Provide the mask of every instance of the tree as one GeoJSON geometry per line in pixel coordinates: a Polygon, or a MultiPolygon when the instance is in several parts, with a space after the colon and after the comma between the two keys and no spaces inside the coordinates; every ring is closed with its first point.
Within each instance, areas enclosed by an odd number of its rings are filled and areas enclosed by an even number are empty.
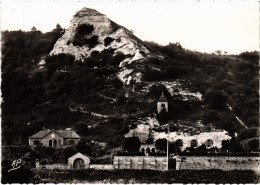
{"type": "Polygon", "coordinates": [[[241,145],[243,148],[244,149],[247,151],[251,152],[252,151],[258,151],[259,149],[259,138],[255,137],[256,138],[252,138],[241,141],[241,145]]]}
{"type": "Polygon", "coordinates": [[[157,150],[166,152],[167,148],[167,140],[165,139],[159,139],[155,141],[155,147],[157,150]]]}
{"type": "Polygon", "coordinates": [[[232,153],[243,152],[243,150],[242,146],[238,143],[236,138],[234,136],[230,141],[230,152],[232,153]]]}
{"type": "Polygon", "coordinates": [[[219,90],[210,90],[205,93],[205,102],[209,104],[210,106],[210,108],[217,109],[221,109],[225,108],[227,100],[227,97],[222,94],[219,90]]]}
{"type": "Polygon", "coordinates": [[[215,52],[219,55],[221,55],[222,51],[220,50],[216,50],[215,52]]]}
{"type": "Polygon", "coordinates": [[[91,146],[89,142],[90,141],[84,138],[82,139],[78,142],[78,143],[75,148],[76,148],[76,151],[89,155],[93,154],[92,153],[91,146]]]}
{"type": "Polygon", "coordinates": [[[55,29],[53,31],[54,34],[59,37],[60,36],[66,31],[59,25],[61,24],[57,24],[55,29]]]}
{"type": "Polygon", "coordinates": [[[123,149],[129,152],[138,152],[140,148],[141,144],[141,143],[138,137],[128,137],[127,139],[126,137],[123,143],[123,149]]]}
{"type": "Polygon", "coordinates": [[[252,138],[254,139],[250,139],[248,143],[249,149],[249,151],[259,151],[259,138],[252,138]]]}
{"type": "Polygon", "coordinates": [[[31,29],[31,31],[33,31],[34,32],[38,30],[33,26],[31,29]]]}
{"type": "Polygon", "coordinates": [[[226,152],[230,151],[229,150],[230,144],[228,140],[222,140],[222,150],[226,152]]]}

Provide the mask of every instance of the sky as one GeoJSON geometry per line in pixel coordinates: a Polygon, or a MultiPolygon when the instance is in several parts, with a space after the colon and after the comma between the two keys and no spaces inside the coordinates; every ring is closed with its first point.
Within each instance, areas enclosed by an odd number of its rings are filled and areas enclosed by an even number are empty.
{"type": "Polygon", "coordinates": [[[257,1],[235,0],[224,1],[212,0],[197,0],[201,2],[190,0],[94,0],[33,0],[1,0],[1,30],[19,30],[30,31],[33,26],[44,32],[50,31],[55,28],[58,22],[64,28],[68,28],[73,15],[83,7],[92,8],[108,16],[108,18],[129,29],[133,30],[135,35],[143,40],[156,42],[163,45],[170,43],[179,42],[184,48],[197,51],[211,53],[217,50],[225,51],[229,54],[238,54],[244,51],[250,51],[259,50],[259,5],[257,1]]]}

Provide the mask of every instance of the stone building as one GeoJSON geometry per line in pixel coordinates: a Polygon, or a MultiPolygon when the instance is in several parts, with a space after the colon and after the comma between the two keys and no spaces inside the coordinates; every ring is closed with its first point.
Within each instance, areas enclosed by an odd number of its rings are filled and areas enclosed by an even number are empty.
{"type": "Polygon", "coordinates": [[[167,113],[168,111],[168,102],[163,92],[162,93],[158,101],[157,105],[157,109],[158,113],[160,113],[164,108],[167,113]]]}
{"type": "Polygon", "coordinates": [[[73,130],[57,130],[51,129],[53,130],[47,129],[43,130],[42,130],[33,135],[29,137],[29,146],[34,147],[40,145],[48,147],[60,147],[69,145],[73,145],[79,142],[81,138],[80,136],[76,134],[73,130]]]}
{"type": "Polygon", "coordinates": [[[74,155],[69,158],[68,159],[68,165],[73,169],[86,169],[90,168],[90,158],[87,156],[79,152],[78,153],[74,155]]]}

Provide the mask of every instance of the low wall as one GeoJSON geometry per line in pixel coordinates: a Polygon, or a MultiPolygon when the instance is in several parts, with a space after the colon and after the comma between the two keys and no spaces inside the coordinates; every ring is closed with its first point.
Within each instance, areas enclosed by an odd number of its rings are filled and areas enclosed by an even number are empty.
{"type": "Polygon", "coordinates": [[[113,162],[114,168],[117,169],[143,169],[160,170],[162,171],[167,170],[167,157],[157,156],[115,156],[113,162]]]}
{"type": "Polygon", "coordinates": [[[114,166],[111,164],[90,164],[90,168],[92,169],[101,170],[110,170],[114,169],[114,166]]]}
{"type": "Polygon", "coordinates": [[[72,166],[68,164],[53,164],[47,165],[49,164],[43,165],[38,164],[38,166],[36,163],[36,169],[58,169],[63,170],[72,169],[72,166]]]}
{"type": "Polygon", "coordinates": [[[213,156],[206,156],[208,157],[202,156],[182,156],[182,158],[186,158],[186,161],[181,162],[180,166],[180,170],[185,169],[199,170],[206,169],[212,169],[231,170],[253,170],[257,171],[260,167],[260,157],[241,157],[217,156],[219,157],[213,156]]]}

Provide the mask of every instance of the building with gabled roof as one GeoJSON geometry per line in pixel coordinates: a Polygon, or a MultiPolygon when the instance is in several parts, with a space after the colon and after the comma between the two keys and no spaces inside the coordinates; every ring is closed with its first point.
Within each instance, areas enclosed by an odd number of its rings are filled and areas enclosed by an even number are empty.
{"type": "Polygon", "coordinates": [[[71,130],[57,130],[51,129],[53,130],[47,129],[43,130],[42,130],[33,135],[29,137],[29,146],[34,147],[40,145],[48,147],[60,147],[69,145],[73,145],[79,142],[81,138],[75,131],[71,130]]]}
{"type": "Polygon", "coordinates": [[[157,103],[157,108],[158,114],[164,109],[167,113],[168,111],[168,101],[165,96],[163,92],[162,93],[157,103]]]}

